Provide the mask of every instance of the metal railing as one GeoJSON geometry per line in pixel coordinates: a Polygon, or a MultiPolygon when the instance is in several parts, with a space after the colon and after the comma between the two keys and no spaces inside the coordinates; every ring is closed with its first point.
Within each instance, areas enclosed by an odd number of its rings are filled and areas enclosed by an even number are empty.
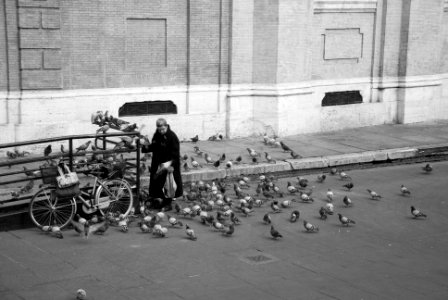
{"type": "MultiPolygon", "coordinates": [[[[135,153],[135,158],[129,157],[125,159],[127,169],[131,170],[135,168],[135,175],[136,203],[139,201],[140,181],[140,138],[135,139],[135,146],[129,147],[115,147],[111,149],[107,149],[109,145],[116,145],[120,142],[110,138],[126,136],[131,137],[140,136],[140,132],[117,132],[113,133],[65,136],[11,143],[4,144],[0,144],[0,150],[4,149],[8,150],[12,154],[16,154],[17,158],[12,158],[5,155],[0,161],[0,216],[24,212],[37,189],[33,188],[30,192],[19,195],[12,193],[19,188],[21,183],[42,180],[42,175],[40,171],[40,166],[36,168],[37,163],[63,159],[71,170],[76,172],[76,158],[81,157],[86,157],[92,155],[106,155],[130,153],[135,153]],[[68,142],[68,148],[64,153],[60,151],[55,151],[46,156],[44,155],[43,150],[41,155],[36,155],[31,153],[27,156],[25,152],[14,151],[19,147],[60,142],[68,142]],[[85,139],[94,139],[95,150],[77,151],[73,144],[73,140],[82,140],[85,139]],[[26,166],[32,166],[27,169],[26,166]]],[[[86,161],[87,166],[90,161],[86,161]]]]}

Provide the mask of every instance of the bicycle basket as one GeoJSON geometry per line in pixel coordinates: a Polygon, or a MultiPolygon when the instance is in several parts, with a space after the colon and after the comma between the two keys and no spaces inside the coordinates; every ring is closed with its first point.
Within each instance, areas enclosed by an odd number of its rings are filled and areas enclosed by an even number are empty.
{"type": "Polygon", "coordinates": [[[52,166],[48,167],[40,167],[40,169],[42,177],[42,182],[45,184],[52,184],[56,185],[57,183],[56,177],[59,176],[59,172],[58,171],[57,166],[52,166]]]}

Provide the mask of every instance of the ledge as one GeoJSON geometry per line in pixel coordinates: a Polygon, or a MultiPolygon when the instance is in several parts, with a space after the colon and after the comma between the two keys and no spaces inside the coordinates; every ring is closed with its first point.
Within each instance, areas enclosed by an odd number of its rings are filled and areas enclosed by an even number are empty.
{"type": "Polygon", "coordinates": [[[327,13],[375,13],[377,9],[377,0],[343,0],[345,1],[339,0],[315,0],[314,3],[314,14],[327,13]]]}

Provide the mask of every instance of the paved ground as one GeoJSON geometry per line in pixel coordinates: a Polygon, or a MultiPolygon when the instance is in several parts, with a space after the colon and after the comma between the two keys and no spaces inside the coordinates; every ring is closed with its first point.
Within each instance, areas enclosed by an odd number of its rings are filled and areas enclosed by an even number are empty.
{"type": "MultiPolygon", "coordinates": [[[[446,218],[448,162],[437,162],[432,174],[424,174],[421,169],[422,164],[413,164],[382,168],[348,171],[356,186],[349,193],[341,186],[345,183],[337,176],[329,176],[323,184],[315,182],[316,175],[307,175],[311,185],[315,185],[313,204],[293,203],[293,207],[272,215],[273,222],[285,238],[274,241],[270,236],[269,227],[262,222],[262,215],[272,209],[266,204],[247,218],[238,215],[243,221],[232,237],[226,237],[199,223],[198,219],[179,218],[195,229],[199,237],[197,241],[187,239],[183,229],[170,229],[166,238],[160,238],[141,233],[135,226],[126,234],[119,232],[117,228],[110,228],[105,236],[93,236],[86,240],[67,230],[62,240],[51,237],[33,228],[0,233],[0,299],[74,299],[77,288],[85,288],[89,299],[345,299],[447,299],[448,295],[448,218],[446,218]],[[318,208],[324,204],[328,187],[335,191],[334,209],[355,220],[356,224],[347,228],[342,226],[335,215],[324,222],[318,218],[318,208]],[[413,204],[429,215],[427,219],[416,220],[411,217],[409,206],[413,204]],[[304,218],[320,227],[319,233],[305,233],[301,222],[304,218]],[[301,211],[300,222],[289,223],[289,214],[294,208],[301,211]],[[373,189],[384,197],[379,201],[371,200],[366,191],[367,187],[373,189]],[[346,194],[354,201],[354,207],[344,208],[341,199],[346,194]],[[411,197],[401,196],[399,186],[407,185],[412,191],[411,197]]],[[[283,178],[276,183],[285,190],[287,180],[296,182],[296,178],[283,178]]]]}

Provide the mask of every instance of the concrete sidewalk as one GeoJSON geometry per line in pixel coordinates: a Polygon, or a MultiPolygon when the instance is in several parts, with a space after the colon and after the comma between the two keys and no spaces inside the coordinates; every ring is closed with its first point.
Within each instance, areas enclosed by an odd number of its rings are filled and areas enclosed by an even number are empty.
{"type": "Polygon", "coordinates": [[[279,147],[274,147],[264,144],[262,136],[218,141],[200,141],[196,143],[188,142],[181,143],[181,155],[188,154],[204,166],[196,169],[192,168],[188,158],[189,171],[182,170],[184,182],[222,178],[226,176],[237,176],[241,174],[256,174],[274,172],[284,172],[302,170],[320,169],[337,166],[367,163],[383,162],[406,159],[420,158],[448,153],[448,120],[430,122],[401,125],[381,125],[323,133],[298,135],[279,138],[277,140],[282,141],[302,157],[294,160],[289,153],[284,151],[279,147]],[[194,151],[195,146],[199,147],[203,152],[210,154],[213,160],[217,160],[222,154],[226,154],[226,160],[235,160],[238,156],[242,156],[242,162],[229,168],[222,164],[217,168],[210,164],[206,164],[204,158],[197,155],[194,151]],[[253,163],[246,148],[252,148],[261,153],[261,156],[258,163],[253,163]],[[267,163],[263,152],[268,152],[277,163],[267,163]]]}

